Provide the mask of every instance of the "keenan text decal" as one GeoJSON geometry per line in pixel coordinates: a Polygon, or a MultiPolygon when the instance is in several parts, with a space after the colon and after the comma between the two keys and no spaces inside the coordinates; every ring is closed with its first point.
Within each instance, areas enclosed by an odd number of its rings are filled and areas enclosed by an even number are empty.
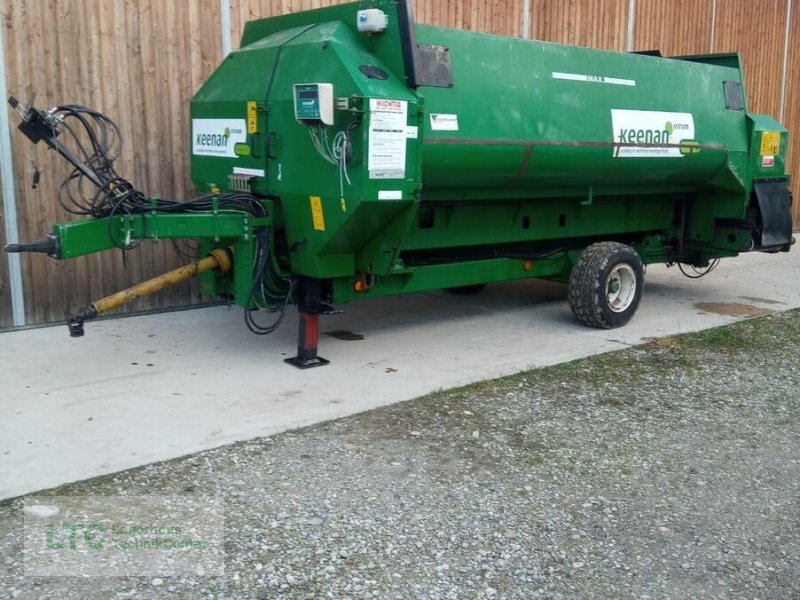
{"type": "Polygon", "coordinates": [[[696,152],[688,152],[681,145],[694,148],[698,146],[694,139],[695,131],[693,116],[689,113],[612,109],[611,114],[615,157],[650,157],[657,158],[670,157],[679,158],[696,152]]]}

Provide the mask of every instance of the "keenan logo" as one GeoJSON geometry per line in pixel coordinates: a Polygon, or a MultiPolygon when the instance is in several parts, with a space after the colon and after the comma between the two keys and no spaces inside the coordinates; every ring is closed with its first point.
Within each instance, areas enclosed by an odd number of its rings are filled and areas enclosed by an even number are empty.
{"type": "Polygon", "coordinates": [[[234,158],[249,154],[249,148],[245,148],[247,144],[246,119],[192,119],[192,153],[195,155],[234,158]]]}
{"type": "Polygon", "coordinates": [[[620,158],[678,158],[699,153],[700,148],[695,139],[695,125],[692,113],[624,109],[611,109],[611,117],[613,148],[613,156],[620,158]]]}
{"type": "Polygon", "coordinates": [[[229,127],[226,127],[223,133],[218,134],[208,133],[198,133],[196,136],[196,144],[198,147],[219,148],[226,148],[231,135],[231,131],[229,127]]]}
{"type": "Polygon", "coordinates": [[[689,130],[689,126],[686,124],[667,121],[662,128],[620,128],[618,135],[618,142],[626,144],[670,144],[673,134],[689,130]]]}

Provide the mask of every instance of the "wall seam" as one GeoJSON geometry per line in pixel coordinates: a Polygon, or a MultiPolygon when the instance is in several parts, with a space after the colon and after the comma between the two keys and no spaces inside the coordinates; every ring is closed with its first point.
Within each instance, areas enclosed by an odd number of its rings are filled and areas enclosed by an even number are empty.
{"type": "MultiPolygon", "coordinates": [[[[10,130],[8,110],[0,110],[0,180],[2,180],[2,189],[6,240],[9,245],[19,243],[19,235],[14,175],[12,159],[10,130]]],[[[9,284],[11,300],[12,320],[13,325],[18,327],[26,324],[23,287],[22,281],[21,259],[19,253],[6,253],[9,271],[9,284]]],[[[6,60],[3,31],[5,27],[5,19],[0,18],[0,102],[4,102],[7,97],[6,60]]]]}
{"type": "Polygon", "coordinates": [[[716,29],[716,22],[717,4],[717,0],[712,0],[711,28],[710,29],[709,53],[713,53],[714,49],[716,29]]]}
{"type": "Polygon", "coordinates": [[[231,9],[230,0],[220,0],[220,17],[221,39],[222,58],[225,59],[232,50],[231,31],[231,9]]]}
{"type": "Polygon", "coordinates": [[[626,47],[626,52],[632,52],[633,50],[634,27],[635,15],[635,0],[629,0],[628,7],[627,32],[626,47]]]}
{"type": "Polygon", "coordinates": [[[531,0],[524,0],[523,4],[522,27],[522,35],[523,39],[530,39],[530,18],[531,0]]]}
{"type": "Polygon", "coordinates": [[[783,55],[782,76],[780,92],[779,114],[778,121],[783,124],[785,111],[786,99],[786,88],[788,73],[789,45],[789,40],[791,25],[792,0],[787,0],[786,22],[785,31],[783,55]]]}

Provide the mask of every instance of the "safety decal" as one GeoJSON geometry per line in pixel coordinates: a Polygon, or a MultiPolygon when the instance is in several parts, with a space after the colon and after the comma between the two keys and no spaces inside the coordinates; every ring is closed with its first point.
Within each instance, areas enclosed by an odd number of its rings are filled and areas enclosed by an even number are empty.
{"type": "Polygon", "coordinates": [[[321,231],[325,231],[325,225],[321,197],[317,196],[310,196],[310,202],[313,226],[315,230],[321,231]]]}
{"type": "Polygon", "coordinates": [[[370,102],[370,114],[368,160],[369,179],[405,179],[408,101],[372,98],[370,102]]]}
{"type": "Polygon", "coordinates": [[[253,134],[257,133],[258,129],[257,112],[257,105],[256,101],[247,101],[247,130],[248,134],[253,134]]]}
{"type": "Polygon", "coordinates": [[[775,155],[779,154],[780,138],[780,132],[776,131],[764,131],[761,135],[760,154],[761,156],[770,155],[775,155]]]}

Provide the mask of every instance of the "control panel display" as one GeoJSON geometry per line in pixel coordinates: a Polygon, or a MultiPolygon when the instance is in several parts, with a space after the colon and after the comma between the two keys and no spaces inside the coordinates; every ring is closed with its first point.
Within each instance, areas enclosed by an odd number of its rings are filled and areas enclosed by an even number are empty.
{"type": "Polygon", "coordinates": [[[294,103],[295,117],[300,123],[308,124],[321,123],[327,125],[333,125],[333,110],[334,106],[333,85],[329,83],[305,83],[303,84],[294,84],[294,103]]]}

